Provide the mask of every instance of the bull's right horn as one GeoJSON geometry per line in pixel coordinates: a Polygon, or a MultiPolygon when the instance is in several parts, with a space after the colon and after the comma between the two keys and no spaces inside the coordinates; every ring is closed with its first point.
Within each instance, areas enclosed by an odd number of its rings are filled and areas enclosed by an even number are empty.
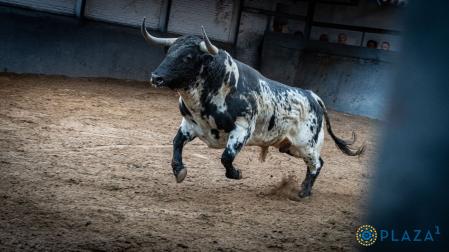
{"type": "Polygon", "coordinates": [[[149,45],[166,46],[170,46],[178,39],[176,38],[158,38],[151,35],[147,30],[145,24],[145,20],[146,18],[144,17],[141,27],[141,32],[146,41],[149,45]]]}

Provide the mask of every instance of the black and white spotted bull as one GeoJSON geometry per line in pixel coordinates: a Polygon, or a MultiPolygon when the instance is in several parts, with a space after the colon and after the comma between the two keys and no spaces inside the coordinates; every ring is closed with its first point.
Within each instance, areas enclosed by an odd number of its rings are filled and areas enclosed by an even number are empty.
{"type": "Polygon", "coordinates": [[[172,166],[177,182],[182,182],[188,173],[182,161],[183,146],[197,137],[211,148],[225,148],[220,160],[226,170],[225,174],[228,179],[242,179],[242,173],[232,164],[235,158],[245,145],[261,147],[261,160],[265,159],[269,147],[273,146],[281,152],[303,159],[307,165],[307,174],[302,186],[299,197],[310,196],[312,187],[323,166],[323,161],[320,154],[324,136],[323,125],[326,120],[327,130],[339,149],[344,153],[351,156],[360,155],[364,150],[363,146],[356,149],[349,147],[355,140],[355,132],[351,142],[345,141],[335,136],[332,130],[328,115],[322,100],[315,94],[310,91],[288,86],[265,77],[249,66],[234,59],[224,50],[219,49],[210,42],[203,28],[203,38],[196,36],[184,36],[177,38],[157,38],[147,32],[144,19],[140,30],[148,44],[169,47],[166,56],[160,65],[151,73],[151,81],[154,86],[171,88],[179,93],[179,109],[183,119],[173,142],[173,151],[172,166]]]}

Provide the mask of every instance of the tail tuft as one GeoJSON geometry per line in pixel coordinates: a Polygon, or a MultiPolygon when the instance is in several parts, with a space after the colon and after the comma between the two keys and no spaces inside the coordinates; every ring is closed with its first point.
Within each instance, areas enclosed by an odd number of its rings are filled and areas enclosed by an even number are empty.
{"type": "MultiPolygon", "coordinates": [[[[362,155],[365,151],[366,149],[366,145],[364,144],[358,148],[354,148],[350,147],[355,141],[348,142],[340,138],[339,138],[332,133],[332,134],[329,132],[332,138],[336,144],[339,149],[345,154],[351,156],[358,156],[362,155]]],[[[355,133],[353,133],[353,136],[355,136],[355,133]]]]}
{"type": "Polygon", "coordinates": [[[355,143],[357,138],[356,134],[353,130],[352,135],[352,139],[351,141],[347,141],[340,138],[335,135],[332,129],[329,117],[324,105],[321,100],[319,100],[319,104],[323,109],[324,116],[325,118],[327,130],[339,149],[345,154],[349,156],[359,156],[361,155],[365,152],[366,148],[365,144],[357,148],[354,148],[349,145],[351,145],[355,143]]]}

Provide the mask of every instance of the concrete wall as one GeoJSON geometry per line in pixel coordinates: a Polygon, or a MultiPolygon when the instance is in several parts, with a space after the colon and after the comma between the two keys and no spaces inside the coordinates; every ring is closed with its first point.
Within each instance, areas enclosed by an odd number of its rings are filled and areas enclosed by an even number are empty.
{"type": "Polygon", "coordinates": [[[398,18],[403,10],[404,9],[393,7],[379,7],[376,0],[359,0],[359,4],[354,6],[350,5],[333,5],[322,3],[317,3],[315,10],[314,21],[321,22],[335,23],[349,25],[355,25],[359,26],[379,28],[396,30],[400,30],[402,26],[402,21],[398,18]]]}
{"type": "Polygon", "coordinates": [[[55,13],[69,15],[75,15],[75,10],[76,0],[60,0],[56,1],[52,0],[0,0],[0,3],[10,4],[37,10],[55,13]]]}
{"type": "Polygon", "coordinates": [[[240,27],[238,36],[236,52],[236,56],[243,62],[249,65],[253,66],[257,66],[259,61],[259,56],[262,43],[267,20],[267,16],[255,14],[243,12],[241,18],[240,27]]]}
{"type": "Polygon", "coordinates": [[[326,106],[335,110],[352,114],[362,115],[378,119],[383,119],[387,103],[388,92],[391,86],[392,81],[393,63],[375,60],[333,55],[315,52],[306,51],[302,54],[295,82],[299,86],[303,88],[312,90],[318,94],[325,102],[326,106]]]}
{"type": "Polygon", "coordinates": [[[224,42],[233,42],[235,32],[234,31],[237,13],[234,10],[234,3],[239,1],[227,0],[214,1],[208,0],[198,0],[194,1],[190,0],[174,0],[172,3],[168,27],[168,31],[172,33],[201,35],[201,25],[203,25],[210,37],[216,40],[224,42]]]}
{"type": "Polygon", "coordinates": [[[77,77],[107,77],[125,79],[147,80],[150,72],[160,63],[164,56],[164,52],[162,48],[149,47],[144,41],[138,29],[88,21],[81,23],[74,17],[59,16],[5,7],[0,7],[0,71],[5,71],[19,73],[29,73],[63,75],[77,77]]]}
{"type": "Polygon", "coordinates": [[[146,22],[148,27],[155,29],[159,28],[160,18],[162,14],[163,6],[163,0],[87,0],[85,8],[85,16],[90,19],[127,25],[138,27],[142,21],[142,17],[146,16],[146,22]]]}
{"type": "Polygon", "coordinates": [[[300,37],[289,34],[275,33],[268,33],[265,38],[262,51],[261,68],[261,73],[272,79],[291,85],[311,90],[317,93],[324,101],[328,107],[338,111],[379,119],[383,119],[386,106],[389,89],[391,85],[393,69],[396,53],[387,51],[313,41],[306,42],[300,37]]]}
{"type": "Polygon", "coordinates": [[[282,33],[268,32],[265,36],[262,49],[260,70],[262,74],[274,80],[291,85],[296,85],[296,76],[305,44],[304,38],[302,37],[282,33]]]}

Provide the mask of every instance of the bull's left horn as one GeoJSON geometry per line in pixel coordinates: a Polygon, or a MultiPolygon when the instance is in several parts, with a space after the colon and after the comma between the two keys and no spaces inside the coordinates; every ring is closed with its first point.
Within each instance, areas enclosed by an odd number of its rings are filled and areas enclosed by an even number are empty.
{"type": "Polygon", "coordinates": [[[158,38],[151,35],[147,30],[145,24],[145,19],[147,18],[144,18],[141,27],[141,32],[146,41],[149,45],[166,46],[170,46],[178,39],[176,38],[158,38]]]}
{"type": "Polygon", "coordinates": [[[219,52],[218,48],[211,43],[207,35],[203,26],[202,25],[203,40],[205,40],[200,43],[200,49],[204,52],[209,53],[213,55],[219,54],[217,53],[219,52]]]}

